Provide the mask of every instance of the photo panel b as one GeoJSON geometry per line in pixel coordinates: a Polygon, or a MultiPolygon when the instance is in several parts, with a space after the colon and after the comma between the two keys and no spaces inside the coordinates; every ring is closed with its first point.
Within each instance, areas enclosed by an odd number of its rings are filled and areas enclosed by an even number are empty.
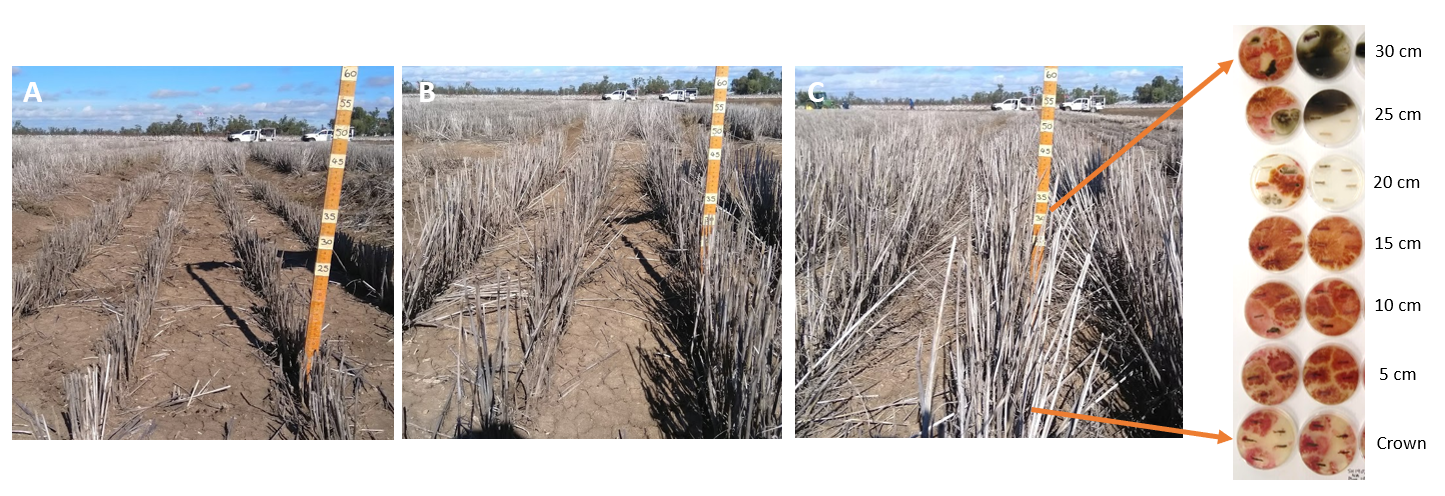
{"type": "Polygon", "coordinates": [[[590,67],[403,67],[403,198],[407,251],[403,258],[402,365],[405,438],[780,438],[782,385],[781,228],[782,70],[780,66],[590,67]]]}

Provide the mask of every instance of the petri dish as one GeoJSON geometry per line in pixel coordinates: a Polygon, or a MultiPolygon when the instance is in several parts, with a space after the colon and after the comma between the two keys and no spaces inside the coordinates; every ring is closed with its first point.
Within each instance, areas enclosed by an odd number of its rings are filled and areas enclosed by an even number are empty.
{"type": "Polygon", "coordinates": [[[1339,76],[1349,65],[1354,47],[1349,37],[1341,28],[1331,25],[1312,25],[1302,33],[1296,47],[1296,57],[1303,71],[1318,79],[1329,79],[1339,76]]]}
{"type": "Polygon", "coordinates": [[[1303,113],[1303,120],[1306,133],[1316,142],[1323,146],[1332,147],[1344,145],[1355,137],[1360,127],[1360,110],[1352,97],[1340,90],[1326,89],[1314,94],[1306,104],[1303,113]]]}
{"type": "Polygon", "coordinates": [[[1259,203],[1269,209],[1279,211],[1287,210],[1295,205],[1304,194],[1306,179],[1305,168],[1295,159],[1285,154],[1272,154],[1261,159],[1254,166],[1251,179],[1254,196],[1259,203]]]}
{"type": "Polygon", "coordinates": [[[1357,71],[1361,77],[1365,77],[1365,60],[1367,57],[1367,46],[1364,33],[1362,33],[1355,45],[1354,62],[1357,71]]]}
{"type": "Polygon", "coordinates": [[[1294,450],[1297,433],[1293,419],[1284,411],[1278,408],[1268,407],[1256,410],[1246,417],[1239,427],[1235,439],[1240,456],[1252,467],[1266,470],[1276,468],[1285,462],[1294,450]]]}
{"type": "Polygon", "coordinates": [[[1352,462],[1357,451],[1358,441],[1353,428],[1348,420],[1339,414],[1331,412],[1324,412],[1311,417],[1304,425],[1304,430],[1300,433],[1299,450],[1302,461],[1313,471],[1321,475],[1334,475],[1344,471],[1352,462]]]}
{"type": "Polygon", "coordinates": [[[1308,184],[1311,198],[1322,208],[1332,211],[1342,211],[1353,207],[1362,197],[1365,186],[1365,177],[1359,164],[1352,159],[1341,155],[1330,155],[1318,161],[1309,172],[1308,184]]]}
{"type": "Polygon", "coordinates": [[[1241,375],[1242,385],[1249,396],[1258,403],[1270,406],[1280,404],[1293,395],[1299,384],[1299,364],[1294,354],[1285,347],[1277,345],[1265,345],[1252,353],[1246,360],[1241,375]]]}
{"type": "Polygon", "coordinates": [[[1282,216],[1271,216],[1259,222],[1252,231],[1249,240],[1250,253],[1255,263],[1266,270],[1278,272],[1291,268],[1303,257],[1305,240],[1302,229],[1292,220],[1282,216]]]}
{"type": "Polygon", "coordinates": [[[1286,76],[1294,64],[1294,49],[1289,37],[1282,32],[1272,27],[1261,27],[1250,31],[1240,43],[1238,57],[1241,67],[1252,78],[1263,81],[1276,81],[1286,76]]]}
{"type": "Polygon", "coordinates": [[[1353,353],[1342,346],[1335,344],[1325,344],[1311,353],[1303,366],[1302,381],[1308,394],[1317,401],[1326,405],[1337,405],[1346,401],[1352,396],[1358,387],[1360,369],[1353,353]]]}
{"type": "Polygon", "coordinates": [[[1251,96],[1246,109],[1246,119],[1252,131],[1263,140],[1272,143],[1282,143],[1288,140],[1298,127],[1301,115],[1300,101],[1295,95],[1282,87],[1270,86],[1257,91],[1251,96]]]}
{"type": "Polygon", "coordinates": [[[1249,295],[1245,304],[1245,316],[1250,329],[1259,336],[1272,339],[1279,338],[1287,335],[1297,327],[1301,316],[1301,302],[1298,293],[1286,283],[1271,281],[1256,287],[1249,295]]]}
{"type": "Polygon", "coordinates": [[[1309,253],[1315,263],[1326,270],[1339,272],[1350,268],[1362,253],[1363,237],[1356,224],[1343,216],[1328,216],[1317,222],[1311,230],[1308,237],[1309,253]]]}
{"type": "Polygon", "coordinates": [[[1343,279],[1329,278],[1318,283],[1310,290],[1305,303],[1305,314],[1312,328],[1327,336],[1339,336],[1351,331],[1361,316],[1362,306],[1359,294],[1353,285],[1343,279]]]}

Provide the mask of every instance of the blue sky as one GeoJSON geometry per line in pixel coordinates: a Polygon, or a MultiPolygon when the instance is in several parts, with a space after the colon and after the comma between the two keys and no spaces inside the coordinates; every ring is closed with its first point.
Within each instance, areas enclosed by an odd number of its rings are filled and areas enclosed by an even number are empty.
{"type": "MultiPolygon", "coordinates": [[[[182,114],[188,122],[203,121],[210,116],[244,115],[253,121],[263,118],[278,119],[284,115],[308,120],[315,125],[323,125],[334,116],[340,66],[322,67],[12,67],[12,120],[19,120],[29,127],[118,128],[174,120],[176,114],[182,114]],[[29,82],[36,82],[44,102],[22,102],[29,82]]],[[[368,110],[379,107],[384,111],[393,107],[394,85],[394,68],[390,66],[360,68],[357,90],[358,106],[368,110]]]]}
{"type": "MultiPolygon", "coordinates": [[[[551,89],[599,81],[605,74],[613,81],[629,81],[634,77],[650,78],[660,75],[670,81],[677,79],[690,80],[695,77],[710,79],[715,75],[715,66],[582,66],[560,67],[538,66],[500,66],[478,67],[448,66],[404,66],[402,75],[405,81],[428,81],[441,85],[461,86],[469,81],[476,87],[489,88],[497,87],[531,89],[551,89]]],[[[780,66],[731,66],[729,77],[734,79],[746,74],[751,68],[757,68],[765,72],[771,71],[780,78],[782,73],[780,66]]]]}
{"type": "MultiPolygon", "coordinates": [[[[978,91],[993,91],[998,83],[1003,83],[1007,91],[1026,91],[1029,86],[1041,86],[1043,69],[1039,66],[969,67],[845,67],[841,66],[813,67],[800,66],[795,68],[795,91],[804,91],[814,82],[825,83],[821,90],[833,95],[841,96],[852,90],[858,97],[875,98],[889,97],[940,98],[971,95],[978,91]]],[[[1060,68],[1060,86],[1066,88],[1101,86],[1114,88],[1120,92],[1132,94],[1133,90],[1162,74],[1167,80],[1182,76],[1182,67],[1133,66],[1092,67],[1075,67],[1065,66],[1060,68]]]]}

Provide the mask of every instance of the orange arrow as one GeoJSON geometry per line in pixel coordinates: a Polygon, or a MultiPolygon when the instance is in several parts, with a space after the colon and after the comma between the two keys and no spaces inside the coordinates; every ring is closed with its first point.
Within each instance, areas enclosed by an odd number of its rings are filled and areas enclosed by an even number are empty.
{"type": "Polygon", "coordinates": [[[1031,408],[1031,412],[1038,414],[1052,415],[1064,417],[1146,429],[1213,439],[1217,440],[1217,445],[1233,439],[1221,430],[1216,434],[1204,432],[1118,420],[1100,417],[1046,409],[1038,408],[1031,408]]]}
{"type": "Polygon", "coordinates": [[[1218,63],[1219,69],[1211,75],[1163,114],[1125,146],[1106,161],[1070,191],[1062,197],[1049,208],[1050,212],[1056,210],[1067,200],[1107,168],[1142,139],[1181,107],[1197,93],[1221,74],[1227,74],[1232,64],[1232,59],[1218,63]]]}

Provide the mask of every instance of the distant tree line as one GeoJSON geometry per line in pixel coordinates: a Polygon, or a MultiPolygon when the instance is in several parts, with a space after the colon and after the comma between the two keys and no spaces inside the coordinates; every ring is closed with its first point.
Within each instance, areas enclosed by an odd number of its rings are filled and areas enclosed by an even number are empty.
{"type": "Polygon", "coordinates": [[[769,95],[782,93],[782,80],[771,71],[764,73],[760,69],[755,68],[750,70],[747,74],[732,81],[731,90],[733,94],[742,95],[765,94],[769,95]]]}
{"type": "Polygon", "coordinates": [[[1176,76],[1173,80],[1167,80],[1162,76],[1156,76],[1149,84],[1137,87],[1134,93],[1136,103],[1172,103],[1183,99],[1184,93],[1181,78],[1176,76]]]}
{"type": "MultiPolygon", "coordinates": [[[[714,79],[695,77],[689,80],[678,79],[668,80],[661,75],[650,78],[638,77],[628,81],[613,81],[605,74],[600,81],[571,85],[554,89],[542,88],[499,87],[487,88],[475,86],[469,81],[460,86],[437,84],[433,91],[441,95],[598,95],[635,88],[642,94],[658,94],[695,87],[702,96],[715,91],[714,79]]],[[[730,87],[731,94],[740,95],[767,94],[782,94],[782,79],[772,71],[764,72],[754,67],[744,75],[732,80],[730,87]]],[[[409,95],[419,93],[418,82],[403,81],[402,92],[409,95]]]]}
{"type": "MultiPolygon", "coordinates": [[[[352,113],[350,125],[354,134],[365,136],[388,136],[394,134],[394,108],[389,108],[383,115],[377,107],[369,111],[361,107],[355,107],[352,113]]],[[[328,127],[335,125],[335,118],[328,119],[328,127]]],[[[282,132],[278,126],[278,133],[282,132]]]]}
{"type": "MultiPolygon", "coordinates": [[[[253,121],[243,115],[226,117],[210,116],[201,121],[187,122],[182,114],[177,114],[175,119],[169,122],[154,122],[145,127],[138,125],[116,129],[97,128],[93,129],[79,129],[75,127],[28,127],[18,120],[14,121],[11,135],[107,135],[140,136],[221,135],[240,132],[248,129],[275,128],[278,135],[300,135],[320,130],[307,121],[284,116],[278,120],[264,119],[253,121]]],[[[357,106],[353,111],[351,126],[355,134],[366,136],[371,135],[393,135],[394,107],[383,114],[378,109],[368,110],[357,106]]],[[[327,126],[334,125],[334,119],[330,119],[327,126]]]]}
{"type": "MultiPolygon", "coordinates": [[[[1183,98],[1182,81],[1178,76],[1171,80],[1157,75],[1149,84],[1137,87],[1132,95],[1121,93],[1116,89],[1095,85],[1091,87],[1059,88],[1057,95],[1059,100],[1069,100],[1097,95],[1105,96],[1105,104],[1112,104],[1131,97],[1138,103],[1173,103],[1183,98]]],[[[1023,98],[1041,94],[1042,86],[1031,86],[1025,91],[1006,91],[1003,84],[998,84],[994,91],[978,91],[970,95],[964,95],[947,98],[918,98],[913,100],[915,105],[941,105],[990,104],[1013,98],[1023,98]]],[[[909,103],[909,97],[896,97],[868,98],[858,97],[851,90],[842,100],[854,105],[905,105],[909,103]]],[[[798,91],[795,96],[796,105],[806,105],[809,101],[807,91],[798,91]]]]}

